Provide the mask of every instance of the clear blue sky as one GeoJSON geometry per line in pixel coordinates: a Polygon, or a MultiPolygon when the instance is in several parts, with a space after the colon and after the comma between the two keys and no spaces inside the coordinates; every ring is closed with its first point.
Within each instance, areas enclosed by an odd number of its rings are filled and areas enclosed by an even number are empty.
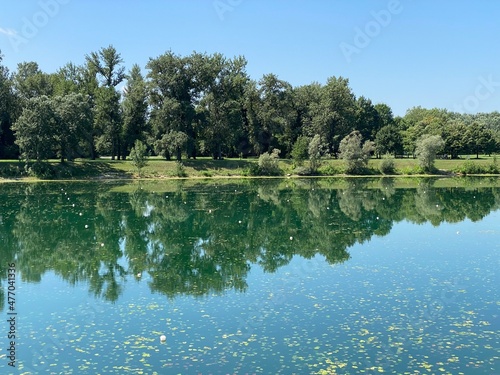
{"type": "Polygon", "coordinates": [[[398,116],[413,106],[436,107],[475,113],[500,110],[500,1],[492,0],[473,1],[387,0],[179,0],[0,0],[0,49],[4,57],[4,63],[12,72],[20,61],[37,61],[44,72],[54,72],[67,62],[82,64],[86,54],[112,44],[124,58],[128,70],[135,62],[144,68],[148,60],[170,50],[182,55],[195,51],[211,53],[220,52],[229,57],[244,55],[248,61],[247,71],[252,78],[257,80],[267,73],[273,73],[295,86],[314,82],[325,83],[329,76],[342,76],[348,78],[355,95],[368,97],[375,103],[386,102],[398,116]],[[350,47],[352,54],[344,53],[350,47]],[[360,36],[360,31],[370,35],[360,36]]]}

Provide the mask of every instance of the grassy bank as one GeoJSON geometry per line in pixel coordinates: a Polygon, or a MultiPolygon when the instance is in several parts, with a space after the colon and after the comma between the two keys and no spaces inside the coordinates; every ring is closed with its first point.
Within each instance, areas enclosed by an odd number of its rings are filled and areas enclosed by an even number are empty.
{"type": "MultiPolygon", "coordinates": [[[[35,177],[42,179],[139,179],[139,173],[130,160],[121,161],[106,159],[93,160],[85,160],[63,163],[53,160],[41,168],[27,173],[24,163],[17,161],[0,160],[0,178],[7,179],[27,179],[35,177]]],[[[195,178],[250,177],[252,169],[257,163],[257,159],[236,159],[214,160],[207,158],[199,158],[195,160],[184,160],[180,163],[159,158],[150,158],[147,166],[142,169],[140,179],[195,178]]],[[[452,160],[436,160],[436,175],[451,175],[498,174],[500,163],[491,157],[484,156],[477,159],[473,158],[452,160]]],[[[394,159],[395,172],[391,175],[403,176],[414,175],[425,175],[415,159],[394,159]]],[[[342,160],[323,160],[317,175],[324,176],[344,176],[344,165],[342,160]]],[[[383,175],[379,169],[382,159],[372,159],[362,175],[369,176],[383,175]]],[[[297,167],[291,160],[279,160],[279,166],[283,174],[292,176],[296,175],[297,167]]]]}

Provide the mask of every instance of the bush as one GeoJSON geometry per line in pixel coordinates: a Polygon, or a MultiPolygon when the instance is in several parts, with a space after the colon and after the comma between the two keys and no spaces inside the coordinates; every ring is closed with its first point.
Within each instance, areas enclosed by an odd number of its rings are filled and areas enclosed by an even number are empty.
{"type": "Polygon", "coordinates": [[[175,170],[175,175],[178,177],[187,177],[187,172],[186,174],[185,168],[182,162],[178,161],[176,161],[175,170]]]}
{"type": "Polygon", "coordinates": [[[279,167],[279,155],[281,151],[278,149],[273,149],[272,153],[265,153],[261,154],[258,161],[258,165],[259,171],[258,175],[266,175],[271,176],[282,175],[283,171],[279,167]]]}
{"type": "Polygon", "coordinates": [[[19,164],[15,165],[8,163],[5,164],[1,163],[0,166],[0,177],[7,178],[16,178],[21,177],[24,175],[24,171],[19,164]]]}
{"type": "Polygon", "coordinates": [[[358,131],[354,131],[341,140],[339,148],[340,156],[344,161],[345,165],[346,173],[351,174],[360,174],[365,171],[369,160],[374,149],[373,142],[367,141],[362,145],[362,134],[358,131]]]}
{"type": "Polygon", "coordinates": [[[343,170],[331,164],[327,164],[319,169],[319,172],[321,175],[330,176],[341,174],[343,173],[343,170]]]}
{"type": "Polygon", "coordinates": [[[141,169],[147,165],[148,156],[147,151],[147,146],[139,140],[136,140],[135,143],[134,147],[131,149],[129,157],[131,158],[133,165],[137,168],[139,176],[140,178],[141,176],[141,169]]]}
{"type": "Polygon", "coordinates": [[[56,176],[56,172],[54,167],[48,163],[44,162],[34,162],[36,163],[30,165],[26,164],[25,168],[28,176],[36,177],[42,179],[52,179],[56,176]]]}
{"type": "Polygon", "coordinates": [[[412,166],[404,167],[401,171],[402,174],[405,175],[415,175],[424,174],[425,172],[421,167],[417,165],[418,166],[412,166]]]}
{"type": "Polygon", "coordinates": [[[291,154],[292,160],[297,164],[295,165],[299,166],[303,165],[303,161],[307,159],[309,155],[308,152],[309,144],[310,140],[308,137],[304,136],[299,136],[301,137],[298,137],[292,148],[291,154]]]}
{"type": "Polygon", "coordinates": [[[301,166],[294,169],[293,173],[298,175],[301,176],[309,176],[313,175],[313,172],[310,167],[305,166],[301,166]]]}
{"type": "Polygon", "coordinates": [[[391,155],[386,155],[381,161],[380,166],[379,164],[379,169],[382,174],[394,174],[395,172],[395,164],[394,157],[390,156],[391,155]]]}
{"type": "Polygon", "coordinates": [[[260,174],[260,169],[258,164],[256,163],[251,163],[249,167],[244,169],[243,171],[243,175],[246,176],[259,176],[260,174]]]}
{"type": "Polygon", "coordinates": [[[322,147],[321,138],[317,133],[309,143],[308,147],[308,151],[310,166],[310,168],[312,172],[316,172],[319,167],[321,163],[321,158],[323,146],[322,147]]]}
{"type": "Polygon", "coordinates": [[[435,170],[434,163],[435,159],[438,152],[443,148],[445,144],[441,136],[435,135],[424,135],[417,141],[416,151],[416,155],[418,159],[419,163],[423,170],[427,172],[431,172],[435,170]]]}
{"type": "Polygon", "coordinates": [[[499,174],[500,170],[497,164],[493,162],[487,165],[483,165],[476,163],[471,160],[466,160],[462,165],[455,169],[455,172],[466,175],[477,174],[499,174]]]}

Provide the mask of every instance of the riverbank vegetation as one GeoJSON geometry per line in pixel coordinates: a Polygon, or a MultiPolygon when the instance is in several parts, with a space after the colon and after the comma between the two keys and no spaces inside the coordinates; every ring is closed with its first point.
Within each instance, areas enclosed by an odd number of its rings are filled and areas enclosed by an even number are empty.
{"type": "Polygon", "coordinates": [[[215,176],[378,174],[434,174],[438,173],[497,174],[499,168],[494,154],[500,151],[500,113],[463,114],[441,109],[410,108],[404,116],[394,116],[390,107],[383,103],[374,104],[369,98],[355,95],[345,77],[329,77],[324,85],[316,82],[295,87],[270,72],[255,82],[246,72],[247,61],[242,56],[228,58],[220,54],[193,53],[187,56],[180,56],[171,51],[150,60],[144,68],[134,64],[128,71],[120,54],[112,45],[86,55],[84,65],[68,63],[54,73],[43,73],[36,62],[20,62],[15,73],[0,64],[0,158],[20,161],[0,163],[0,177],[33,176],[43,178],[110,177],[210,177],[215,176]],[[132,149],[140,144],[140,155],[132,149]]]}
{"type": "MultiPolygon", "coordinates": [[[[193,178],[226,178],[262,176],[280,176],[289,177],[310,175],[309,161],[304,161],[301,166],[297,167],[293,160],[281,159],[273,161],[272,167],[267,166],[269,173],[262,173],[259,167],[259,159],[255,158],[240,159],[235,157],[222,160],[214,160],[209,157],[200,157],[195,160],[167,161],[160,157],[151,157],[139,170],[133,160],[111,160],[110,158],[93,160],[78,160],[61,163],[55,159],[39,164],[35,163],[29,166],[23,161],[0,160],[0,178],[9,179],[26,179],[35,177],[41,179],[140,179],[193,178]]],[[[367,166],[357,175],[364,176],[411,176],[434,175],[446,176],[455,175],[497,175],[500,171],[500,164],[495,157],[482,156],[478,159],[468,156],[463,159],[437,159],[432,173],[427,172],[420,166],[418,159],[372,158],[368,161],[367,166]],[[386,167],[388,160],[392,165],[391,169],[386,167]]],[[[340,159],[321,159],[321,165],[313,176],[338,176],[347,175],[345,163],[340,159]]]]}

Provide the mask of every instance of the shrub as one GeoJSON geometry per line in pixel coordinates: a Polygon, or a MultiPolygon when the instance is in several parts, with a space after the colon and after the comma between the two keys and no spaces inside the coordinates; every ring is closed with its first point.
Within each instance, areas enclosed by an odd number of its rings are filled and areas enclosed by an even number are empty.
{"type": "Polygon", "coordinates": [[[309,176],[313,174],[313,172],[310,167],[305,166],[301,166],[294,169],[293,173],[298,175],[301,176],[309,176]]]}
{"type": "Polygon", "coordinates": [[[403,175],[415,175],[422,174],[425,172],[421,167],[417,165],[418,166],[412,166],[404,167],[401,171],[403,175]]]}
{"type": "Polygon", "coordinates": [[[438,152],[443,148],[445,144],[441,136],[435,135],[423,135],[418,141],[416,147],[416,155],[418,159],[419,163],[423,170],[427,172],[431,172],[435,170],[434,163],[435,159],[438,152]]]}
{"type": "Polygon", "coordinates": [[[360,174],[366,169],[368,162],[374,149],[374,144],[370,141],[366,141],[362,146],[362,134],[358,131],[354,131],[341,140],[339,148],[340,156],[344,161],[345,165],[346,173],[351,174],[360,174]]]}
{"type": "Polygon", "coordinates": [[[303,163],[303,161],[307,159],[309,154],[308,153],[309,144],[310,140],[308,137],[304,136],[299,136],[301,137],[298,137],[292,148],[291,155],[292,159],[297,166],[301,166],[303,163]]]}
{"type": "Polygon", "coordinates": [[[455,172],[460,173],[465,175],[472,174],[498,174],[500,171],[497,164],[493,162],[487,165],[481,165],[470,160],[466,160],[462,165],[455,169],[455,172]]]}
{"type": "Polygon", "coordinates": [[[141,176],[141,169],[147,165],[148,156],[147,153],[147,146],[139,140],[136,140],[134,146],[131,150],[130,153],[129,157],[131,158],[133,165],[137,168],[139,176],[141,176]]]}
{"type": "Polygon", "coordinates": [[[395,172],[395,163],[394,159],[395,158],[390,155],[386,155],[381,161],[379,167],[380,172],[383,174],[394,174],[395,172]]]}
{"type": "Polygon", "coordinates": [[[256,163],[251,163],[247,169],[246,167],[243,171],[243,175],[246,176],[256,176],[260,175],[260,169],[258,164],[256,163]]]}
{"type": "Polygon", "coordinates": [[[1,165],[4,163],[0,164],[0,177],[9,178],[13,178],[22,177],[25,172],[21,166],[19,165],[15,165],[8,163],[4,164],[6,165],[1,165]]]}
{"type": "Polygon", "coordinates": [[[52,179],[55,177],[56,173],[55,169],[53,166],[46,162],[36,162],[30,165],[26,164],[25,167],[28,176],[37,177],[37,178],[46,179],[52,179]]]}
{"type": "Polygon", "coordinates": [[[323,146],[322,148],[321,137],[317,133],[309,143],[308,148],[308,152],[310,164],[310,168],[313,173],[315,173],[319,167],[320,166],[320,162],[322,151],[323,146]]]}
{"type": "Polygon", "coordinates": [[[331,164],[327,164],[319,169],[319,173],[322,175],[329,176],[341,174],[343,173],[343,170],[331,164]]]}
{"type": "Polygon", "coordinates": [[[176,161],[175,168],[175,175],[178,177],[187,177],[187,172],[186,174],[185,168],[182,162],[180,161],[176,161]]]}
{"type": "Polygon", "coordinates": [[[267,175],[269,176],[282,175],[283,171],[279,167],[279,155],[281,151],[278,149],[273,149],[272,153],[265,153],[261,154],[258,160],[258,175],[267,175]]]}

